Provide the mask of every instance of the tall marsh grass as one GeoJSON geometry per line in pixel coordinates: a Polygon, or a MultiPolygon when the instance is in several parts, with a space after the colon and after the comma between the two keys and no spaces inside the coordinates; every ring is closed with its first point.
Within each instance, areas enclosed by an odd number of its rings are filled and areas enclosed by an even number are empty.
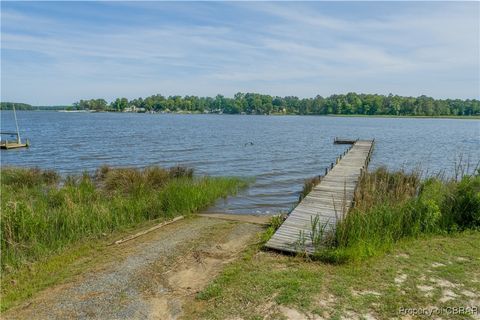
{"type": "Polygon", "coordinates": [[[337,224],[335,232],[332,236],[333,240],[318,246],[315,255],[319,259],[330,262],[338,263],[350,260],[360,260],[391,249],[395,243],[403,238],[414,237],[430,234],[448,233],[468,229],[480,229],[480,177],[478,173],[447,179],[443,177],[432,177],[422,180],[420,170],[408,173],[404,171],[390,172],[383,168],[379,168],[375,172],[365,174],[359,183],[359,188],[355,196],[355,207],[337,224]]]}
{"type": "Polygon", "coordinates": [[[299,202],[303,200],[314,188],[317,185],[321,182],[321,177],[319,176],[314,176],[314,177],[307,179],[304,182],[303,188],[299,196],[299,202]]]}
{"type": "Polygon", "coordinates": [[[69,176],[62,180],[56,172],[37,169],[2,168],[1,175],[1,250],[1,270],[7,272],[14,270],[23,264],[54,252],[76,241],[90,237],[97,237],[153,219],[169,219],[178,215],[188,215],[212,204],[216,199],[233,194],[246,185],[245,181],[234,178],[193,177],[193,170],[177,167],[167,169],[152,167],[141,169],[101,167],[94,175],[69,176]]]}

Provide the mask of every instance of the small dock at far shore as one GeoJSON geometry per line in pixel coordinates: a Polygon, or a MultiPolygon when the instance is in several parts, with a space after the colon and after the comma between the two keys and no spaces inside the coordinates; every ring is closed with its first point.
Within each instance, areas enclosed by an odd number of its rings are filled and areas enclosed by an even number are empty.
{"type": "Polygon", "coordinates": [[[353,144],[357,141],[360,139],[355,139],[355,140],[343,138],[335,137],[334,140],[334,144],[353,144]]]}
{"type": "Polygon", "coordinates": [[[0,149],[9,149],[24,148],[28,148],[28,143],[20,143],[8,141],[3,141],[1,142],[0,143],[0,149]]]}
{"type": "Polygon", "coordinates": [[[346,152],[336,159],[336,164],[332,163],[330,167],[326,169],[325,175],[307,196],[299,203],[272,237],[266,244],[267,248],[294,253],[301,252],[312,254],[315,250],[312,239],[312,223],[316,219],[318,226],[322,226],[324,232],[333,231],[338,223],[349,210],[352,205],[358,182],[369,163],[374,145],[374,140],[352,140],[335,138],[334,143],[345,144],[349,143],[353,145],[346,152]]]}

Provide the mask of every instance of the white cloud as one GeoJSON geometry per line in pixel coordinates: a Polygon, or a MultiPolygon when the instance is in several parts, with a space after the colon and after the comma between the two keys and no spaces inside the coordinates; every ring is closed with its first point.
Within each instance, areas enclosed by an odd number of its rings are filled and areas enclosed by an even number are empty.
{"type": "MultiPolygon", "coordinates": [[[[479,47],[478,12],[471,12],[464,5],[456,6],[435,5],[430,12],[409,10],[382,16],[359,15],[358,20],[339,15],[326,15],[315,4],[227,3],[228,8],[239,8],[238,19],[223,19],[210,8],[202,14],[203,24],[159,23],[140,23],[133,25],[90,25],[82,29],[64,20],[29,15],[11,10],[2,10],[2,50],[14,50],[27,54],[26,58],[2,57],[2,95],[11,100],[22,100],[26,91],[31,103],[69,103],[77,99],[92,96],[114,97],[118,95],[132,97],[154,93],[212,95],[219,93],[230,95],[237,91],[248,90],[279,95],[325,95],[353,90],[364,92],[396,93],[410,95],[426,94],[438,97],[479,97],[479,47]],[[245,23],[243,17],[257,17],[252,24],[245,23]],[[59,88],[54,95],[46,88],[59,88]],[[209,13],[215,17],[208,23],[209,13]]],[[[162,3],[155,3],[152,7],[161,7],[162,3]]]]}

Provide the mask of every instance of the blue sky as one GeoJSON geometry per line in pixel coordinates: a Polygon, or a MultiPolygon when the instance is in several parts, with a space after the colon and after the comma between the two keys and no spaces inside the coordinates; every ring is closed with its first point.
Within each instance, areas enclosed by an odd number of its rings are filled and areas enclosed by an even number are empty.
{"type": "Polygon", "coordinates": [[[86,98],[144,97],[153,94],[214,96],[219,93],[230,97],[237,92],[256,92],[282,96],[293,95],[304,97],[351,92],[394,94],[415,96],[424,94],[439,98],[479,98],[480,94],[480,2],[175,2],[1,2],[1,101],[18,101],[36,105],[67,104],[86,98]]]}

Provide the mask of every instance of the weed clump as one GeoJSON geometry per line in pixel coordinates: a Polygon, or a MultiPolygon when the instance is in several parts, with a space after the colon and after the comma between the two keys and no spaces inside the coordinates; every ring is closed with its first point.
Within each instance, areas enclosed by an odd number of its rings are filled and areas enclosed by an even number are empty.
{"type": "Polygon", "coordinates": [[[32,187],[41,185],[45,185],[49,186],[57,183],[60,177],[59,174],[52,170],[42,170],[38,168],[2,168],[1,181],[2,185],[10,186],[15,187],[32,187]]]}
{"type": "Polygon", "coordinates": [[[280,227],[287,217],[287,215],[285,214],[278,214],[280,215],[275,215],[270,218],[267,229],[261,234],[261,241],[262,243],[266,243],[273,235],[279,227],[280,227]]]}
{"type": "Polygon", "coordinates": [[[299,202],[303,200],[313,189],[313,188],[321,182],[321,176],[316,176],[305,180],[303,188],[299,196],[299,202]]]}

